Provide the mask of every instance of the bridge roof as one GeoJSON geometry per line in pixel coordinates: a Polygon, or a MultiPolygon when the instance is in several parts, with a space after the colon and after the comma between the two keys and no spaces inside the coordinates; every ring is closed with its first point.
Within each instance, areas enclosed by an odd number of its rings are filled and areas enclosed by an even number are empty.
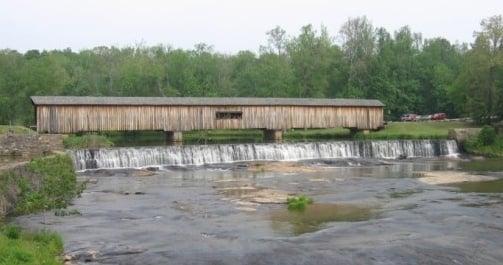
{"type": "Polygon", "coordinates": [[[382,107],[385,105],[378,100],[372,99],[344,99],[340,98],[336,99],[314,98],[268,98],[246,97],[153,97],[90,97],[68,96],[32,96],[31,99],[34,105],[113,105],[128,106],[132,105],[159,106],[169,105],[176,106],[223,106],[227,105],[232,106],[325,106],[349,106],[382,107]]]}

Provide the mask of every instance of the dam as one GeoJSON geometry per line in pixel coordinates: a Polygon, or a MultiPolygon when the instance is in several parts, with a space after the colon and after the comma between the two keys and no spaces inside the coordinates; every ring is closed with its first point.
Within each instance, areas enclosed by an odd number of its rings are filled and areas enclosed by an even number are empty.
{"type": "Polygon", "coordinates": [[[453,140],[381,140],[379,141],[340,141],[296,143],[242,144],[192,145],[148,147],[130,147],[90,150],[89,149],[69,151],[77,170],[104,168],[112,169],[117,168],[138,168],[150,166],[173,166],[202,165],[254,161],[293,161],[319,159],[337,159],[358,158],[381,159],[416,158],[432,158],[442,156],[455,156],[459,153],[457,143],[453,140]]]}

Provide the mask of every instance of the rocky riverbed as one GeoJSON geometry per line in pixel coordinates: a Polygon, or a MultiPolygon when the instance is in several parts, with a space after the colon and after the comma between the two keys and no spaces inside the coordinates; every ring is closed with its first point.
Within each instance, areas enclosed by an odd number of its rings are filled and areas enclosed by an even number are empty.
{"type": "Polygon", "coordinates": [[[358,159],[354,160],[314,160],[305,162],[271,163],[239,163],[222,165],[163,168],[100,170],[81,172],[79,178],[89,180],[87,188],[68,210],[77,213],[58,217],[52,212],[20,217],[14,221],[25,227],[56,230],[63,236],[68,261],[75,264],[330,264],[500,264],[503,259],[503,199],[501,188],[485,189],[483,184],[467,188],[449,184],[441,185],[421,181],[422,172],[454,172],[486,176],[497,181],[501,179],[503,170],[491,167],[487,170],[459,160],[423,160],[391,161],[358,159]],[[302,212],[287,211],[285,203],[286,196],[304,194],[313,198],[315,202],[302,212]]]}

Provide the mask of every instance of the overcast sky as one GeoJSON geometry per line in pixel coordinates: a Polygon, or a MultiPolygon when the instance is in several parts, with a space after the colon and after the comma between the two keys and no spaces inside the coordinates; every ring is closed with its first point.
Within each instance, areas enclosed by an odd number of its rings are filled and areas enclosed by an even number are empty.
{"type": "Polygon", "coordinates": [[[168,44],[177,48],[192,48],[194,44],[203,42],[212,45],[217,52],[234,53],[240,50],[258,50],[259,45],[266,43],[265,32],[278,25],[284,28],[289,35],[297,34],[301,26],[310,23],[316,26],[325,25],[333,36],[336,36],[341,25],[350,17],[366,15],[375,26],[383,26],[391,32],[404,25],[409,25],[413,31],[420,32],[427,38],[442,36],[454,42],[472,42],[473,31],[478,29],[481,18],[503,13],[503,0],[418,0],[414,1],[398,0],[350,0],[346,1],[312,0],[307,1],[287,0],[198,0],[180,0],[176,1],[162,0],[121,1],[117,0],[46,0],[42,1],[30,0],[0,0],[0,48],[9,48],[24,51],[31,49],[60,49],[69,47],[75,50],[103,45],[127,46],[142,43],[147,45],[168,44]]]}

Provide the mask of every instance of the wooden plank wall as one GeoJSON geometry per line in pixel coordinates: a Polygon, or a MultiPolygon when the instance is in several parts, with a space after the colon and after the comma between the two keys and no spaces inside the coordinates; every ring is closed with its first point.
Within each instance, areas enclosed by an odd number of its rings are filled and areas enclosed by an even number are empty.
{"type": "Polygon", "coordinates": [[[184,131],[207,129],[279,129],[302,128],[334,128],[339,127],[363,129],[376,129],[383,126],[383,107],[340,107],[314,106],[37,106],[37,127],[39,132],[46,133],[68,133],[98,131],[124,131],[147,130],[184,131]],[[216,119],[216,111],[242,111],[242,119],[216,119]]]}

